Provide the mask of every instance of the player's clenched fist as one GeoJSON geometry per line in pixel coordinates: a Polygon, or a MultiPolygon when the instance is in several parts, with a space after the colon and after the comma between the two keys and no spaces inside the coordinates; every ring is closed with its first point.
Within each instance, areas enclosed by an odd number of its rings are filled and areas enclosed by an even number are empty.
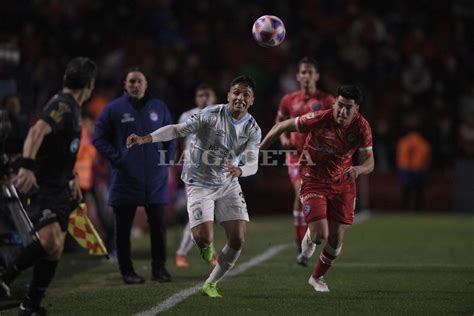
{"type": "Polygon", "coordinates": [[[354,166],[352,166],[350,167],[344,171],[344,175],[350,179],[353,180],[357,179],[357,178],[359,175],[358,169],[354,166]]]}
{"type": "Polygon", "coordinates": [[[132,133],[133,134],[129,135],[126,141],[127,148],[130,148],[136,145],[141,145],[143,144],[142,137],[141,137],[137,135],[132,133]]]}

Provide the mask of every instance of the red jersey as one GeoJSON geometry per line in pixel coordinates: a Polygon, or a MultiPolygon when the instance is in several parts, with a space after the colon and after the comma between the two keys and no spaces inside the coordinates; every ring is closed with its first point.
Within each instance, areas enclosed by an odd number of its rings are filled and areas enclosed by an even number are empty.
{"type": "MultiPolygon", "coordinates": [[[[323,110],[330,109],[335,102],[335,98],[330,94],[317,90],[315,94],[306,99],[304,93],[304,89],[284,95],[281,100],[278,113],[280,116],[288,118],[295,118],[303,115],[307,113],[323,110]]],[[[298,133],[291,133],[291,144],[300,154],[305,143],[306,134],[298,133]]]]}
{"type": "Polygon", "coordinates": [[[337,181],[341,179],[344,171],[352,165],[352,156],[357,149],[372,149],[372,134],[370,125],[367,121],[360,113],[356,113],[348,126],[343,126],[336,123],[334,119],[332,110],[325,110],[327,111],[313,112],[297,118],[296,124],[297,130],[308,134],[303,150],[305,154],[301,156],[301,162],[300,173],[303,178],[312,178],[337,181]]]}

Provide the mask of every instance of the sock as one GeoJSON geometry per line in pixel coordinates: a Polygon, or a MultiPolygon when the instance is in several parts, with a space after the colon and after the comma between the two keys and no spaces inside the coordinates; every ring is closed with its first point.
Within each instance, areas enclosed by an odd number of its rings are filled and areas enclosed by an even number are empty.
{"type": "Polygon", "coordinates": [[[221,280],[229,270],[233,267],[235,263],[238,259],[241,253],[241,249],[237,250],[231,248],[226,244],[223,249],[221,253],[218,257],[218,262],[209,276],[205,283],[215,283],[221,280]]]}
{"type": "Polygon", "coordinates": [[[58,261],[52,261],[44,259],[40,259],[34,266],[33,271],[33,275],[31,284],[27,294],[24,300],[23,305],[27,308],[39,308],[41,301],[45,294],[47,288],[51,282],[54,277],[58,263],[58,261]]]}
{"type": "Polygon", "coordinates": [[[208,263],[212,260],[214,252],[214,247],[212,242],[208,247],[203,248],[199,248],[200,254],[204,261],[208,263]]]}
{"type": "Polygon", "coordinates": [[[47,254],[39,241],[34,241],[27,246],[27,247],[23,249],[19,255],[13,263],[5,272],[1,277],[4,282],[8,285],[23,271],[28,268],[32,266],[35,262],[37,260],[47,256],[47,254]]]}
{"type": "Polygon", "coordinates": [[[335,249],[333,248],[328,244],[327,243],[324,249],[323,249],[321,253],[316,267],[312,275],[315,279],[325,275],[325,274],[329,269],[331,267],[332,263],[337,257],[340,253],[342,248],[342,244],[339,248],[335,249]]]}
{"type": "Polygon", "coordinates": [[[310,231],[308,228],[301,244],[301,253],[307,258],[311,258],[316,248],[317,244],[312,241],[310,235],[310,231]]]}
{"type": "Polygon", "coordinates": [[[188,222],[186,226],[183,231],[182,241],[181,239],[180,245],[176,253],[177,255],[186,256],[189,251],[193,247],[194,243],[189,222],[188,222]]]}
{"type": "Polygon", "coordinates": [[[304,220],[303,211],[293,210],[294,223],[296,235],[296,242],[298,246],[302,244],[301,243],[305,235],[307,228],[307,226],[304,220]]]}

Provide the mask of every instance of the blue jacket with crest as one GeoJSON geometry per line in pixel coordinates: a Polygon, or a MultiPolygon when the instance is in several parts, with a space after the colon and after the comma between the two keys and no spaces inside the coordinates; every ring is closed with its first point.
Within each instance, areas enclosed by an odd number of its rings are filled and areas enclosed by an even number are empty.
{"type": "Polygon", "coordinates": [[[141,146],[136,146],[129,149],[126,146],[126,138],[133,133],[142,136],[148,134],[165,125],[173,124],[170,113],[165,103],[160,100],[146,96],[139,101],[130,98],[127,92],[123,95],[107,104],[101,113],[96,123],[93,142],[98,151],[110,161],[112,168],[110,180],[109,206],[130,205],[164,204],[168,202],[168,163],[175,156],[177,145],[176,140],[163,143],[154,143],[141,146]]]}

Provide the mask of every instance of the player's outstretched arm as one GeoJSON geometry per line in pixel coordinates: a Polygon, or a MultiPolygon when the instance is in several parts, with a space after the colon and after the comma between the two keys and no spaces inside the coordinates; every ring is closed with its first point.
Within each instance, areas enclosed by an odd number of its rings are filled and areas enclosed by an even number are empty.
{"type": "Polygon", "coordinates": [[[294,118],[290,118],[290,119],[283,121],[279,123],[275,124],[265,137],[260,146],[261,151],[262,150],[266,149],[278,139],[282,133],[287,132],[293,132],[297,130],[296,127],[296,119],[294,118]]]}
{"type": "Polygon", "coordinates": [[[128,148],[138,145],[143,145],[148,143],[161,142],[165,142],[179,137],[183,137],[189,135],[194,131],[185,123],[180,124],[166,125],[156,130],[150,134],[143,136],[139,136],[135,134],[132,134],[127,137],[126,143],[128,148]]]}

